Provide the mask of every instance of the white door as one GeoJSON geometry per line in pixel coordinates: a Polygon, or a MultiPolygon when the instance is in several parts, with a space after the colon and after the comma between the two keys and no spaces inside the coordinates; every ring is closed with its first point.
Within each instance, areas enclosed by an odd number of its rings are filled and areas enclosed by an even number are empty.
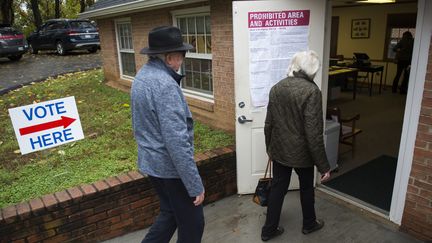
{"type": "MultiPolygon", "coordinates": [[[[284,1],[233,1],[234,70],[235,79],[236,127],[237,177],[238,193],[242,194],[253,193],[258,180],[264,173],[268,158],[265,149],[265,139],[263,130],[266,113],[266,105],[268,101],[268,93],[271,86],[277,81],[286,76],[286,72],[290,59],[295,52],[307,49],[316,51],[320,57],[322,63],[324,52],[326,1],[282,0],[284,1]]],[[[298,178],[293,171],[290,189],[298,189],[298,178]]],[[[316,77],[315,81],[319,87],[322,87],[323,72],[321,68],[316,77]]]]}

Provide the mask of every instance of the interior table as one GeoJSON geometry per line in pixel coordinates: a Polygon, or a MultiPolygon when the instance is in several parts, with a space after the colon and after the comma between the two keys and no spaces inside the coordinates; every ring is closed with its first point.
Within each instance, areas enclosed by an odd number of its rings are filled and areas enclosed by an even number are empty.
{"type": "Polygon", "coordinates": [[[329,74],[328,72],[329,77],[329,81],[334,80],[343,80],[343,82],[347,82],[347,78],[351,77],[353,81],[353,100],[357,99],[356,98],[357,81],[357,77],[359,69],[346,67],[331,66],[329,69],[329,74]]]}

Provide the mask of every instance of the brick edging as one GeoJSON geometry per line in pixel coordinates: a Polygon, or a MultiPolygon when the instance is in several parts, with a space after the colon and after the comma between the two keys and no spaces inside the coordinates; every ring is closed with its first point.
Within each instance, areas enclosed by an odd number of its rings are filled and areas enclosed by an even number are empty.
{"type": "MultiPolygon", "coordinates": [[[[24,202],[9,206],[0,210],[0,242],[26,242],[37,242],[42,240],[52,242],[72,240],[87,241],[96,241],[109,239],[150,225],[158,212],[158,200],[147,177],[136,171],[132,171],[88,184],[84,184],[46,195],[24,202]]],[[[236,193],[235,146],[227,146],[202,153],[194,156],[206,187],[206,204],[236,193]]]]}

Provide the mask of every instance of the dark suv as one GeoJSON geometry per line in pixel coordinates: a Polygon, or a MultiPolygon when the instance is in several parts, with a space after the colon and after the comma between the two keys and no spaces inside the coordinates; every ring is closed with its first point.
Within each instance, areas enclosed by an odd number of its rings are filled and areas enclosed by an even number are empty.
{"type": "Polygon", "coordinates": [[[24,37],[22,33],[7,25],[0,25],[0,57],[6,57],[13,61],[17,61],[17,60],[21,59],[22,55],[27,51],[28,47],[27,42],[24,37]]]}
{"type": "Polygon", "coordinates": [[[91,53],[96,52],[100,45],[98,29],[89,20],[63,19],[53,19],[48,21],[34,32],[28,37],[29,49],[32,54],[37,54],[39,50],[56,50],[59,55],[65,55],[69,50],[84,49],[88,50],[91,53]]]}

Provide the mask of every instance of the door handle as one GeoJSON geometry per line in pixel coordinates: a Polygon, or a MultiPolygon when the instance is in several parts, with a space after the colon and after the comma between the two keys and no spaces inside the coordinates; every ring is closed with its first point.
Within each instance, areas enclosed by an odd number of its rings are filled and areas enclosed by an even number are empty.
{"type": "Polygon", "coordinates": [[[247,119],[244,115],[238,117],[238,122],[241,124],[243,124],[247,122],[253,122],[253,120],[251,120],[247,119]]]}

